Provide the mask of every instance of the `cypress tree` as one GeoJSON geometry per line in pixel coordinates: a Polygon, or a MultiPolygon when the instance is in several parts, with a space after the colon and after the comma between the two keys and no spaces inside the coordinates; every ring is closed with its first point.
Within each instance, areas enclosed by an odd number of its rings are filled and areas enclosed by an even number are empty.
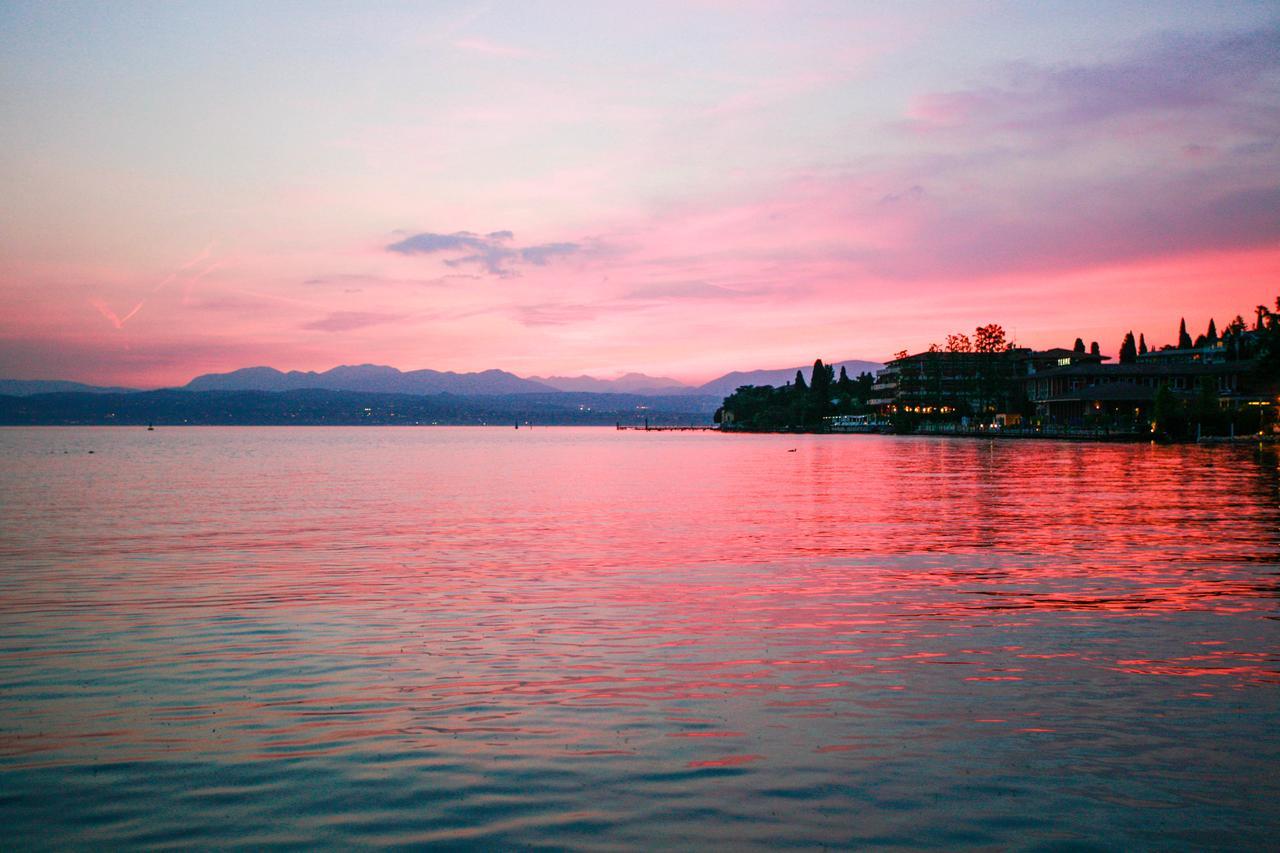
{"type": "Polygon", "coordinates": [[[1137,361],[1137,350],[1132,331],[1129,331],[1124,338],[1119,353],[1119,363],[1124,364],[1131,364],[1137,361]]]}
{"type": "Polygon", "coordinates": [[[1209,322],[1207,333],[1206,335],[1209,345],[1216,346],[1219,341],[1219,336],[1216,328],[1215,321],[1211,318],[1209,322]]]}
{"type": "Polygon", "coordinates": [[[1082,339],[1078,337],[1075,341],[1073,348],[1074,352],[1082,354],[1086,352],[1086,348],[1084,343],[1082,339]]]}
{"type": "Polygon", "coordinates": [[[1140,333],[1139,338],[1138,354],[1145,354],[1149,351],[1145,342],[1145,336],[1140,333]]]}
{"type": "Polygon", "coordinates": [[[797,370],[794,386],[799,393],[806,393],[808,389],[808,386],[804,378],[802,370],[797,370]]]}
{"type": "Polygon", "coordinates": [[[832,376],[832,369],[824,364],[821,359],[817,359],[814,363],[810,386],[813,396],[824,402],[829,399],[832,376]]]}
{"type": "Polygon", "coordinates": [[[1180,322],[1178,341],[1178,349],[1189,349],[1193,347],[1193,343],[1186,329],[1185,317],[1180,322]]]}
{"type": "Polygon", "coordinates": [[[1091,342],[1090,350],[1090,354],[1094,356],[1101,356],[1100,347],[1097,341],[1091,342]]]}
{"type": "Polygon", "coordinates": [[[855,395],[861,402],[865,404],[872,394],[872,389],[875,383],[875,377],[869,372],[864,371],[859,374],[855,381],[855,395]]]}
{"type": "Polygon", "coordinates": [[[852,395],[854,386],[852,380],[847,374],[846,367],[841,365],[837,386],[841,392],[848,395],[852,395]]]}

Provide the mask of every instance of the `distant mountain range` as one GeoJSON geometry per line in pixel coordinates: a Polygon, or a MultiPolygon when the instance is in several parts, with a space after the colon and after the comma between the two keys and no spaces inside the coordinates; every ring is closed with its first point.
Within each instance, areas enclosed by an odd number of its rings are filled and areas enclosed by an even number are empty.
{"type": "Polygon", "coordinates": [[[573,377],[528,377],[529,381],[536,382],[561,391],[584,392],[652,394],[676,394],[687,393],[695,389],[677,380],[664,377],[655,377],[633,372],[611,380],[601,379],[584,375],[573,377]]]}
{"type": "MultiPolygon", "coordinates": [[[[695,387],[673,379],[633,373],[609,380],[586,376],[521,378],[509,372],[493,369],[472,373],[443,372],[425,369],[404,372],[389,366],[366,364],[339,366],[326,371],[282,371],[269,367],[249,367],[225,373],[206,374],[193,379],[179,390],[194,392],[229,391],[279,392],[309,390],[343,391],[380,394],[477,396],[564,393],[619,394],[664,397],[681,396],[722,399],[742,385],[781,385],[793,380],[798,369],[811,380],[812,366],[732,372],[695,387]]],[[[123,394],[138,393],[136,389],[97,386],[58,380],[0,380],[0,395],[19,397],[55,393],[123,394]]],[[[833,364],[837,373],[843,365],[851,377],[883,366],[870,361],[850,360],[833,364]]]]}
{"type": "MultiPolygon", "coordinates": [[[[698,386],[691,386],[667,377],[654,377],[639,373],[629,373],[611,381],[587,376],[571,377],[529,377],[532,381],[564,391],[587,391],[607,393],[624,393],[666,395],[680,394],[707,395],[724,398],[743,385],[781,385],[793,381],[797,370],[803,371],[807,382],[812,379],[812,365],[779,369],[731,372],[698,386]]],[[[832,364],[837,374],[843,365],[852,378],[864,371],[874,373],[884,366],[879,363],[862,360],[848,360],[832,364]]]]}
{"type": "Polygon", "coordinates": [[[425,395],[445,393],[464,395],[510,394],[544,392],[557,390],[546,385],[524,379],[504,371],[493,369],[475,373],[442,372],[426,369],[403,372],[393,367],[367,364],[351,366],[340,366],[324,372],[281,371],[268,367],[252,367],[221,374],[208,374],[197,377],[184,386],[184,390],[195,391],[222,390],[288,391],[310,389],[425,395]]]}
{"type": "Polygon", "coordinates": [[[17,396],[21,397],[39,394],[56,393],[127,393],[138,389],[119,387],[95,386],[77,382],[58,380],[10,380],[0,379],[0,395],[17,396]]]}

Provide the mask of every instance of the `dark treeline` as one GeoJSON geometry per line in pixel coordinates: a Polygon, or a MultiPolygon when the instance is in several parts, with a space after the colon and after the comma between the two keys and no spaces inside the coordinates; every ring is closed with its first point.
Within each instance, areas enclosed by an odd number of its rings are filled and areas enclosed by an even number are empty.
{"type": "Polygon", "coordinates": [[[781,387],[765,386],[742,386],[724,400],[724,405],[715,413],[715,421],[736,429],[751,431],[812,430],[821,426],[823,418],[834,415],[861,414],[870,411],[867,402],[871,395],[874,378],[869,372],[860,373],[856,378],[850,378],[843,366],[837,379],[833,367],[817,359],[814,364],[810,379],[807,383],[802,371],[797,371],[795,380],[781,387]]]}
{"type": "MultiPolygon", "coordinates": [[[[1216,387],[1210,379],[1204,379],[1191,397],[1177,394],[1165,384],[1159,388],[1153,401],[1151,420],[1157,436],[1173,440],[1185,440],[1201,435],[1221,435],[1230,430],[1240,433],[1251,433],[1260,428],[1266,416],[1261,407],[1247,407],[1233,411],[1221,408],[1216,387]]],[[[1226,326],[1220,338],[1212,319],[1206,332],[1193,341],[1186,331],[1185,320],[1180,324],[1178,349],[1218,347],[1224,350],[1227,361],[1253,361],[1252,375],[1261,387],[1280,391],[1280,297],[1276,298],[1274,311],[1260,304],[1256,309],[1256,320],[1251,330],[1240,315],[1226,326]]]]}
{"type": "MultiPolygon", "coordinates": [[[[1140,355],[1160,351],[1212,348],[1221,348],[1227,360],[1243,360],[1258,356],[1259,347],[1265,349],[1267,336],[1273,331],[1280,308],[1280,299],[1277,299],[1277,310],[1273,311],[1261,305],[1256,308],[1256,319],[1252,330],[1241,315],[1237,315],[1219,334],[1215,321],[1211,318],[1205,331],[1193,340],[1187,330],[1185,318],[1180,321],[1177,343],[1149,348],[1144,334],[1139,334],[1136,340],[1133,331],[1127,332],[1120,345],[1118,363],[1123,364],[1136,363],[1140,355]]],[[[1084,351],[1081,340],[1077,339],[1077,350],[1084,351]]]]}

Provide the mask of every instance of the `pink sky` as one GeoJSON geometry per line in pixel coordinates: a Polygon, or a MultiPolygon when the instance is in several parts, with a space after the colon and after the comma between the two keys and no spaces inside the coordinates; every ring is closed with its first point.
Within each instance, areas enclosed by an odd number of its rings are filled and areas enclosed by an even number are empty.
{"type": "Polygon", "coordinates": [[[260,364],[295,370],[364,362],[463,371],[500,367],[522,375],[651,373],[699,382],[728,371],[851,358],[883,360],[995,321],[1027,346],[1069,345],[1078,335],[1113,354],[1130,328],[1155,345],[1172,342],[1182,316],[1194,333],[1276,299],[1280,278],[1280,25],[1263,4],[1210,15],[1198,4],[1076,6],[1040,14],[1020,4],[950,4],[889,14],[878,5],[705,4],[635,8],[625,5],[449,5],[414,13],[388,7],[311,10],[300,19],[247,5],[113,10],[89,6],[7,6],[0,27],[23,37],[0,42],[0,69],[14,94],[0,103],[7,208],[0,216],[0,376],[151,386],[184,383],[197,374],[260,364]]]}

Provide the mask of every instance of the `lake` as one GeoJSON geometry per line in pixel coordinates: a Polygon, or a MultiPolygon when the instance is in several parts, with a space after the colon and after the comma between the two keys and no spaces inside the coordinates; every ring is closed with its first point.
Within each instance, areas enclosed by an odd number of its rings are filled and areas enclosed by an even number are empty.
{"type": "Polygon", "coordinates": [[[1280,470],[1275,450],[910,437],[643,433],[594,428],[49,428],[0,430],[0,843],[11,848],[417,846],[498,847],[810,847],[1269,848],[1280,835],[1280,470]]]}

